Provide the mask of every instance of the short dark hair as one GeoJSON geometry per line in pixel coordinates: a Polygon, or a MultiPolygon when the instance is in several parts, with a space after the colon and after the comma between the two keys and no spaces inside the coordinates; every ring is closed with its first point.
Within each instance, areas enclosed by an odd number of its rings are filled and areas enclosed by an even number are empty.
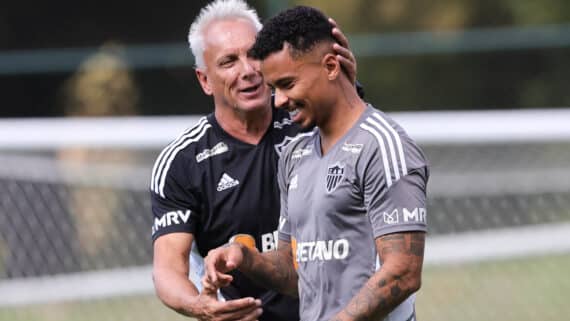
{"type": "Polygon", "coordinates": [[[327,16],[317,9],[305,6],[298,6],[282,12],[268,20],[258,34],[255,43],[248,53],[251,58],[262,60],[266,58],[271,54],[282,50],[285,42],[289,43],[292,50],[291,54],[293,55],[305,53],[312,49],[316,44],[325,41],[336,42],[331,33],[333,26],[328,20],[327,16]]]}

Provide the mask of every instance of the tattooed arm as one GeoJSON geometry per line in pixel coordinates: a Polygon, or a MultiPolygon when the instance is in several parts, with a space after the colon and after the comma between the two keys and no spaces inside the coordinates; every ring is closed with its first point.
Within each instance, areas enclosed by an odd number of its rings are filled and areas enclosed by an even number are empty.
{"type": "Polygon", "coordinates": [[[250,277],[262,286],[269,287],[285,294],[296,297],[298,296],[298,276],[294,267],[291,244],[285,241],[280,240],[277,249],[273,251],[265,252],[260,255],[263,259],[255,260],[255,255],[246,255],[248,263],[244,265],[241,271],[250,277]]]}
{"type": "Polygon", "coordinates": [[[333,317],[332,321],[366,320],[381,320],[409,296],[420,288],[425,239],[425,232],[408,232],[384,235],[376,239],[376,247],[382,263],[381,268],[374,274],[370,278],[359,291],[337,315],[333,317]]]}
{"type": "Polygon", "coordinates": [[[298,290],[297,283],[298,277],[293,262],[291,243],[280,240],[276,250],[263,253],[259,253],[257,249],[248,247],[238,243],[231,243],[230,245],[213,250],[209,252],[205,260],[205,264],[206,272],[203,281],[204,287],[208,289],[215,289],[226,286],[233,280],[232,276],[226,273],[236,268],[260,285],[294,297],[298,296],[298,290]]]}

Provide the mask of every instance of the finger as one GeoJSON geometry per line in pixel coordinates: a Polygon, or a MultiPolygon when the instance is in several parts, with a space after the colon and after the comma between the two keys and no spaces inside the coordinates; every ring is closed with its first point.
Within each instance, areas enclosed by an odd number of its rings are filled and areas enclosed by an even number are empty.
{"type": "Polygon", "coordinates": [[[329,17],[328,20],[330,24],[334,27],[338,27],[338,25],[336,21],[331,17],[329,17]]]}
{"type": "Polygon", "coordinates": [[[349,44],[348,39],[338,28],[334,28],[332,31],[332,34],[337,42],[342,46],[346,48],[349,48],[349,44]]]}
{"type": "Polygon", "coordinates": [[[338,55],[337,54],[337,58],[342,66],[348,69],[354,70],[353,69],[352,67],[350,67],[352,63],[351,60],[348,59],[342,56],[338,55]]]}
{"type": "Polygon", "coordinates": [[[222,258],[218,260],[219,256],[212,256],[208,255],[205,260],[205,273],[204,278],[209,282],[214,285],[218,284],[219,280],[218,279],[219,275],[221,275],[220,270],[220,266],[223,266],[225,263],[222,258]]]}
{"type": "MultiPolygon", "coordinates": [[[[227,267],[230,269],[235,269],[239,267],[242,262],[243,258],[243,250],[248,247],[244,248],[244,244],[234,243],[228,248],[227,259],[227,267]]],[[[252,248],[255,249],[255,247],[252,248]]]]}
{"type": "Polygon", "coordinates": [[[233,270],[237,268],[237,265],[236,260],[232,255],[228,255],[228,257],[224,265],[224,266],[219,270],[225,272],[233,270]]]}
{"type": "Polygon", "coordinates": [[[250,297],[242,299],[223,301],[219,301],[208,296],[204,296],[204,293],[200,293],[201,301],[206,309],[209,316],[218,321],[228,321],[243,320],[247,318],[251,320],[255,319],[261,313],[255,313],[256,309],[260,309],[261,304],[260,300],[256,300],[250,297]]]}
{"type": "Polygon", "coordinates": [[[203,294],[213,298],[217,298],[217,292],[218,288],[207,282],[202,281],[202,292],[203,294]]]}
{"type": "Polygon", "coordinates": [[[263,313],[263,309],[261,308],[257,308],[255,309],[249,313],[244,315],[240,320],[241,321],[253,321],[258,320],[258,319],[263,313]]]}
{"type": "Polygon", "coordinates": [[[250,311],[261,307],[261,302],[259,299],[255,299],[251,297],[236,299],[220,302],[215,306],[215,310],[219,313],[234,313],[246,310],[246,313],[250,311]]]}
{"type": "Polygon", "coordinates": [[[344,71],[346,72],[348,77],[353,84],[355,83],[356,79],[356,65],[354,61],[346,58],[340,55],[337,55],[337,58],[344,71]]]}
{"type": "Polygon", "coordinates": [[[257,320],[263,312],[262,308],[254,307],[253,308],[243,309],[232,312],[225,313],[221,313],[217,315],[221,321],[227,320],[236,321],[250,321],[257,320]]]}
{"type": "Polygon", "coordinates": [[[338,44],[333,44],[333,50],[339,55],[351,60],[355,60],[352,51],[338,44]]]}
{"type": "Polygon", "coordinates": [[[217,275],[217,284],[215,284],[219,287],[223,287],[228,285],[233,281],[233,277],[232,275],[218,272],[217,275]]]}
{"type": "Polygon", "coordinates": [[[210,285],[215,287],[216,283],[218,282],[218,278],[217,277],[218,273],[213,269],[209,268],[206,268],[202,283],[205,284],[210,284],[210,285]]]}
{"type": "Polygon", "coordinates": [[[346,48],[349,48],[349,44],[348,39],[340,29],[337,23],[334,19],[329,17],[328,22],[333,26],[332,33],[335,38],[340,45],[346,48]]]}
{"type": "Polygon", "coordinates": [[[201,281],[203,288],[206,289],[211,292],[212,291],[217,291],[219,288],[228,286],[233,280],[233,276],[226,274],[215,272],[216,277],[213,281],[208,275],[204,275],[201,281]]]}

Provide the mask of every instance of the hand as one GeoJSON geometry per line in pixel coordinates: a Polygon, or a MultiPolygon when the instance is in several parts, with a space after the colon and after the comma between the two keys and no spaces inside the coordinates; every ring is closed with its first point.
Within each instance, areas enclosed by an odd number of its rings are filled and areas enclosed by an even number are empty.
{"type": "Polygon", "coordinates": [[[348,40],[341,30],[339,28],[336,22],[331,18],[329,18],[329,22],[335,27],[331,30],[333,35],[337,41],[337,43],[333,44],[333,49],[337,54],[337,58],[340,62],[342,67],[347,74],[352,83],[355,84],[356,80],[357,70],[357,65],[356,60],[353,54],[350,49],[349,45],[348,40]]]}
{"type": "Polygon", "coordinates": [[[205,269],[205,273],[202,281],[204,289],[208,289],[210,291],[229,285],[233,279],[231,275],[226,273],[239,267],[242,263],[244,258],[243,254],[242,245],[235,243],[230,243],[230,244],[210,251],[204,260],[205,269]]]}
{"type": "Polygon", "coordinates": [[[257,320],[262,313],[261,305],[261,301],[250,297],[225,301],[218,301],[216,291],[212,293],[205,290],[198,295],[196,307],[194,315],[198,320],[207,321],[250,321],[257,320]]]}

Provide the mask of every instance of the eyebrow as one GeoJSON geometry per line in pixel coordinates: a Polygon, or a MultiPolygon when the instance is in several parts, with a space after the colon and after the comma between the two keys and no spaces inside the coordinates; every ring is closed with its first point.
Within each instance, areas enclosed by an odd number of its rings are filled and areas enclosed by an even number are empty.
{"type": "Polygon", "coordinates": [[[230,53],[223,54],[222,56],[218,57],[216,61],[219,63],[225,60],[229,59],[233,59],[237,57],[238,55],[235,53],[230,52],[230,53]]]}
{"type": "Polygon", "coordinates": [[[278,80],[274,82],[274,86],[277,87],[282,87],[294,80],[294,77],[292,76],[286,76],[286,77],[278,79],[278,80]]]}

